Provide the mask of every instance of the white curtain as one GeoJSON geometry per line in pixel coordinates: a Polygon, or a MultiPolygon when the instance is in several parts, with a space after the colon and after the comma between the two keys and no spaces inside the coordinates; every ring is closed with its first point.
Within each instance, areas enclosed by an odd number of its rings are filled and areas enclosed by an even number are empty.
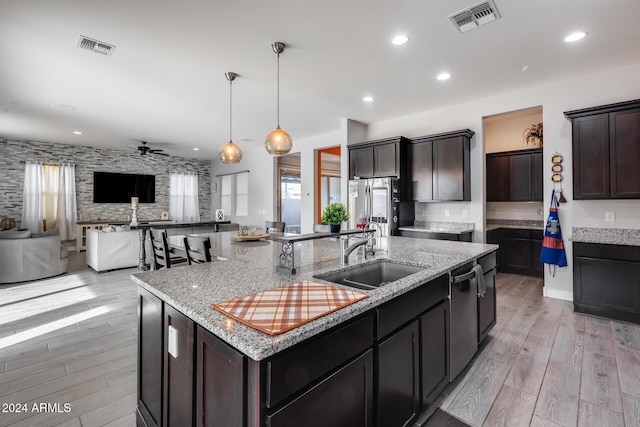
{"type": "Polygon", "coordinates": [[[25,166],[25,175],[23,193],[23,206],[20,228],[28,229],[35,233],[42,232],[44,215],[43,208],[43,177],[42,164],[28,163],[25,166]]]}
{"type": "Polygon", "coordinates": [[[25,167],[25,177],[23,193],[23,207],[21,227],[28,229],[35,233],[45,231],[43,226],[46,222],[46,229],[58,228],[62,240],[75,240],[75,225],[77,218],[75,180],[75,165],[46,165],[31,163],[27,163],[25,167]]]}
{"type": "Polygon", "coordinates": [[[192,174],[170,173],[169,208],[170,218],[179,222],[200,222],[198,194],[198,178],[197,174],[192,174]]]}

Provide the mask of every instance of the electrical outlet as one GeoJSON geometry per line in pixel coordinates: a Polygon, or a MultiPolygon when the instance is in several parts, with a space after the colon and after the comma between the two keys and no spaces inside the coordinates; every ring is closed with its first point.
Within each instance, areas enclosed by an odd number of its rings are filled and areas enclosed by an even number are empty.
{"type": "Polygon", "coordinates": [[[444,213],[445,217],[449,217],[450,216],[450,212],[449,210],[445,210],[444,213]]]}
{"type": "Polygon", "coordinates": [[[615,212],[606,212],[606,216],[605,218],[606,222],[615,222],[615,212]]]}
{"type": "Polygon", "coordinates": [[[463,210],[462,213],[462,217],[469,217],[469,211],[467,210],[463,210]]]}

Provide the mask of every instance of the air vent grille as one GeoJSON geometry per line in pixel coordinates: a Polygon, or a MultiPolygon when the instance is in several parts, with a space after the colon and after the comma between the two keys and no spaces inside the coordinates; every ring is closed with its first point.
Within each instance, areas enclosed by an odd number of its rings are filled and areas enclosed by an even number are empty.
{"type": "Polygon", "coordinates": [[[80,36],[78,43],[78,47],[100,54],[107,56],[110,56],[115,48],[115,46],[110,44],[89,38],[85,36],[80,36]]]}
{"type": "Polygon", "coordinates": [[[493,21],[501,17],[492,0],[487,1],[476,4],[464,10],[454,13],[448,17],[460,32],[464,32],[493,21]]]}

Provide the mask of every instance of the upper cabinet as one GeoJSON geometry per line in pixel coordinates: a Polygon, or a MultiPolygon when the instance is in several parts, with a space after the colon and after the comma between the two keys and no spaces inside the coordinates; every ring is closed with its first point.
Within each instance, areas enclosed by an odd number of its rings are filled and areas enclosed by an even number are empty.
{"type": "Polygon", "coordinates": [[[564,114],[572,122],[573,186],[574,199],[640,199],[640,176],[637,172],[637,168],[640,163],[640,100],[626,102],[566,112],[564,114]]]}
{"type": "Polygon", "coordinates": [[[543,178],[542,149],[535,149],[487,154],[486,159],[487,194],[487,201],[542,201],[543,178]]]}
{"type": "Polygon", "coordinates": [[[397,137],[350,145],[348,146],[349,154],[349,179],[360,178],[389,177],[393,177],[403,180],[405,177],[407,167],[406,150],[408,141],[405,137],[397,137]]]}
{"type": "Polygon", "coordinates": [[[408,150],[410,162],[412,199],[417,202],[436,201],[470,201],[470,139],[475,133],[468,129],[458,131],[416,138],[412,139],[408,150]]]}

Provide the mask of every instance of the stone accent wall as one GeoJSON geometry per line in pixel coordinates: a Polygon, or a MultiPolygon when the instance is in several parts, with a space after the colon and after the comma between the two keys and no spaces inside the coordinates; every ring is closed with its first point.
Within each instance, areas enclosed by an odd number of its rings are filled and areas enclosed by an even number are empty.
{"type": "Polygon", "coordinates": [[[125,221],[132,213],[130,204],[93,203],[93,171],[99,171],[156,175],[156,202],[152,204],[141,204],[138,213],[139,220],[152,219],[160,219],[162,211],[169,211],[169,172],[197,172],[199,185],[199,202],[201,221],[211,220],[211,162],[194,159],[188,159],[172,156],[140,155],[134,150],[118,150],[53,143],[9,140],[0,140],[0,218],[10,217],[19,222],[22,214],[23,185],[25,164],[20,162],[33,161],[48,163],[70,163],[76,165],[76,190],[79,221],[105,220],[110,221],[125,221]]]}

